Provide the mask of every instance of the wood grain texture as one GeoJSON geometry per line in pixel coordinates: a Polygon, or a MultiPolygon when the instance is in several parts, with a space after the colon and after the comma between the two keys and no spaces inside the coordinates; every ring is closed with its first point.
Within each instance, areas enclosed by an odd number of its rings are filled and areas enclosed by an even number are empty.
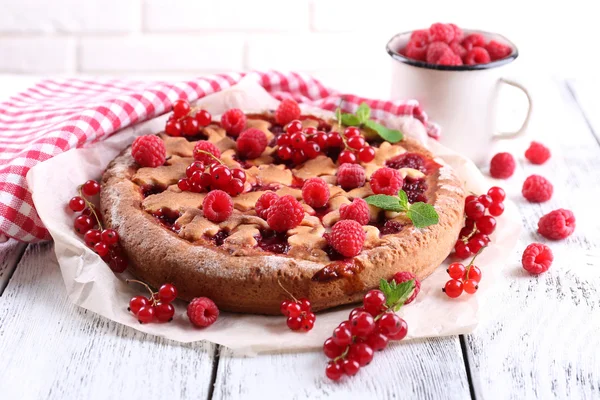
{"type": "Polygon", "coordinates": [[[466,399],[470,398],[466,373],[458,337],[449,337],[395,344],[376,354],[372,363],[361,369],[357,375],[351,378],[347,377],[338,382],[332,382],[327,379],[324,372],[328,359],[320,352],[310,352],[291,354],[260,355],[253,358],[236,357],[230,350],[222,349],[215,384],[214,399],[360,399],[377,398],[381,399],[400,398],[429,399],[466,399]]]}
{"type": "Polygon", "coordinates": [[[106,399],[110,398],[141,399],[183,398],[204,399],[208,397],[211,384],[215,346],[203,343],[183,344],[143,334],[77,307],[68,300],[51,243],[28,247],[0,301],[0,398],[5,399],[106,399]]]}
{"type": "Polygon", "coordinates": [[[600,82],[588,80],[584,81],[576,80],[572,80],[567,82],[568,87],[572,95],[580,108],[585,119],[588,124],[590,129],[600,144],[600,102],[598,99],[598,93],[600,93],[600,82]]]}
{"type": "Polygon", "coordinates": [[[14,270],[24,251],[27,246],[27,244],[19,242],[13,239],[0,243],[0,294],[1,296],[12,275],[14,270]]]}
{"type": "Polygon", "coordinates": [[[473,334],[466,336],[468,359],[477,399],[571,398],[600,398],[600,271],[600,248],[597,242],[600,232],[597,203],[600,193],[600,147],[591,133],[566,85],[546,86],[542,96],[535,97],[538,102],[537,124],[529,130],[535,138],[552,146],[553,157],[544,166],[534,166],[524,160],[523,153],[528,144],[523,142],[517,155],[519,167],[514,177],[501,184],[520,208],[524,229],[510,263],[503,271],[504,282],[490,298],[483,313],[488,317],[473,334]],[[577,217],[577,227],[573,235],[562,241],[548,241],[536,233],[538,220],[543,215],[557,208],[572,209],[577,217]],[[522,269],[520,260],[524,249],[530,242],[541,242],[550,246],[556,257],[549,272],[539,276],[531,276],[522,269]],[[534,173],[547,177],[554,184],[554,195],[550,201],[540,204],[530,204],[520,195],[523,178],[534,173]]]}

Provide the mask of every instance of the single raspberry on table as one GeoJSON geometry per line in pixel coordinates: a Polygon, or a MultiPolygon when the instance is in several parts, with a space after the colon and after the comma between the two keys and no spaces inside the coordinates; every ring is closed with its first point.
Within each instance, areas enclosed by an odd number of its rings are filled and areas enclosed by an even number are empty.
{"type": "Polygon", "coordinates": [[[341,220],[336,222],[327,238],[330,245],[339,253],[345,257],[353,257],[359,254],[362,250],[366,238],[366,234],[361,225],[357,221],[351,220],[341,220]]]}
{"type": "Polygon", "coordinates": [[[215,303],[210,299],[206,297],[198,297],[200,298],[195,298],[188,304],[187,313],[188,317],[192,324],[198,327],[206,327],[212,325],[217,319],[219,315],[219,310],[215,303]]]}
{"type": "Polygon", "coordinates": [[[221,126],[225,129],[227,133],[234,137],[239,135],[243,131],[246,126],[247,118],[243,111],[239,109],[235,108],[234,109],[230,109],[223,114],[221,118],[221,126]]]}
{"type": "Polygon", "coordinates": [[[430,42],[434,42],[438,41],[442,42],[449,43],[454,39],[455,35],[455,29],[451,25],[442,23],[435,23],[430,26],[429,31],[429,38],[430,42]]]}
{"type": "Polygon", "coordinates": [[[265,133],[259,129],[253,128],[249,128],[241,133],[236,141],[237,151],[239,155],[245,158],[252,159],[259,157],[267,147],[268,141],[265,133]]]}
{"type": "Polygon", "coordinates": [[[353,220],[358,222],[359,224],[364,225],[368,224],[370,219],[369,207],[365,200],[361,198],[355,198],[351,204],[342,204],[339,209],[340,215],[340,220],[353,220]]]}
{"type": "Polygon", "coordinates": [[[487,44],[485,45],[485,49],[486,49],[492,61],[499,60],[508,57],[512,52],[512,48],[507,45],[494,40],[492,40],[487,44]]]}
{"type": "Polygon", "coordinates": [[[258,216],[263,219],[266,220],[268,216],[270,207],[272,206],[279,197],[275,192],[267,191],[259,197],[255,205],[255,210],[258,216]]]}
{"type": "Polygon", "coordinates": [[[506,179],[512,176],[516,168],[516,162],[514,158],[511,154],[506,152],[502,152],[495,155],[492,159],[490,163],[490,175],[495,178],[500,179],[506,179]]]}
{"type": "Polygon", "coordinates": [[[357,164],[346,163],[339,166],[337,173],[337,184],[345,190],[350,190],[356,188],[361,187],[365,184],[366,176],[365,171],[363,167],[357,164]]]}
{"type": "Polygon", "coordinates": [[[541,143],[534,141],[532,141],[529,147],[525,152],[525,157],[533,164],[539,165],[544,163],[551,157],[551,153],[549,149],[541,143]]]}
{"type": "Polygon", "coordinates": [[[532,243],[527,246],[522,256],[522,265],[525,270],[532,274],[539,274],[547,271],[551,265],[553,260],[553,253],[549,247],[540,243],[532,243]]]}
{"type": "Polygon", "coordinates": [[[405,49],[405,55],[409,58],[421,61],[425,61],[427,52],[428,44],[427,42],[421,44],[420,42],[410,40],[405,49]]]}
{"type": "Polygon", "coordinates": [[[449,53],[454,54],[448,44],[440,41],[435,41],[437,42],[432,42],[429,46],[427,50],[426,59],[427,62],[433,64],[437,64],[440,58],[445,54],[449,53]]]}
{"type": "Polygon", "coordinates": [[[147,135],[136,138],[132,144],[131,150],[132,156],[139,165],[143,167],[150,167],[154,168],[163,165],[166,159],[166,148],[162,139],[154,135],[147,135]]]}
{"type": "Polygon", "coordinates": [[[213,222],[220,222],[224,221],[230,217],[233,211],[233,202],[230,195],[221,190],[212,190],[205,197],[202,205],[204,217],[213,222]]]}
{"type": "Polygon", "coordinates": [[[472,49],[474,47],[484,47],[486,44],[486,39],[483,35],[478,33],[474,33],[467,36],[463,39],[461,43],[465,48],[468,51],[472,49]]]}
{"type": "Polygon", "coordinates": [[[524,182],[522,189],[522,193],[525,198],[530,202],[538,203],[547,201],[552,197],[553,191],[553,185],[545,178],[539,175],[534,174],[528,177],[524,182]]]}
{"type": "Polygon", "coordinates": [[[212,154],[215,158],[220,158],[221,154],[220,150],[212,143],[204,140],[197,142],[194,148],[193,153],[194,159],[203,163],[206,165],[216,162],[214,158],[204,152],[212,154]]]}
{"type": "Polygon", "coordinates": [[[490,56],[485,48],[481,47],[474,47],[468,51],[465,57],[464,64],[469,65],[482,64],[489,63],[491,60],[490,56]]]}
{"type": "Polygon", "coordinates": [[[370,185],[374,194],[383,194],[393,196],[397,196],[403,185],[404,181],[399,171],[388,167],[382,167],[373,173],[370,179],[370,185]]]}
{"type": "Polygon", "coordinates": [[[538,233],[549,239],[556,240],[563,239],[571,235],[575,229],[576,223],[575,216],[570,210],[562,209],[557,209],[541,217],[538,223],[538,233]]]}
{"type": "Polygon", "coordinates": [[[304,216],[304,209],[301,204],[292,195],[285,195],[276,200],[270,207],[268,211],[267,222],[270,228],[278,232],[283,232],[294,228],[300,224],[304,216]]]}
{"type": "Polygon", "coordinates": [[[301,110],[297,102],[291,99],[284,99],[279,105],[275,113],[275,120],[278,124],[282,125],[286,125],[290,122],[299,118],[301,114],[301,110]]]}
{"type": "Polygon", "coordinates": [[[310,206],[314,208],[320,208],[325,206],[329,200],[330,194],[329,185],[321,178],[315,177],[307,180],[304,184],[302,190],[302,196],[305,202],[310,206]]]}
{"type": "Polygon", "coordinates": [[[391,280],[394,280],[398,284],[411,280],[414,280],[415,287],[410,297],[406,300],[404,304],[408,304],[412,302],[417,296],[420,291],[421,285],[420,280],[411,272],[404,271],[402,272],[398,272],[393,276],[391,280]]]}

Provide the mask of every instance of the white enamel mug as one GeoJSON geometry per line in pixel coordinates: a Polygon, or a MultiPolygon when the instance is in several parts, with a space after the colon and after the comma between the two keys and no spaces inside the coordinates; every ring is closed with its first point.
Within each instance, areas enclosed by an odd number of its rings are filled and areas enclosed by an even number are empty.
{"type": "Polygon", "coordinates": [[[399,50],[405,48],[412,32],[407,32],[396,35],[387,43],[387,52],[392,58],[392,79],[391,96],[392,100],[412,98],[418,100],[432,121],[440,124],[442,130],[441,143],[468,157],[480,166],[487,164],[496,140],[513,138],[521,135],[526,131],[532,111],[532,99],[527,89],[519,83],[503,76],[504,67],[516,59],[519,53],[515,45],[501,35],[478,31],[465,31],[465,34],[474,33],[482,33],[488,40],[493,39],[511,46],[512,52],[507,58],[484,64],[456,66],[435,65],[410,59],[400,54],[399,50]],[[507,84],[523,90],[528,100],[528,112],[520,128],[514,132],[499,132],[497,128],[497,107],[499,90],[502,84],[507,84]]]}

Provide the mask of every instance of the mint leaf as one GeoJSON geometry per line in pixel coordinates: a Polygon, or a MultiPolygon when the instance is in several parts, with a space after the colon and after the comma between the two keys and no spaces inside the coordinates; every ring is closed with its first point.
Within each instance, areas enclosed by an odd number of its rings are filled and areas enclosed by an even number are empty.
{"type": "Polygon", "coordinates": [[[371,111],[369,106],[365,103],[361,103],[359,107],[357,109],[355,113],[356,116],[361,124],[363,124],[367,122],[370,118],[371,111]]]}
{"type": "Polygon", "coordinates": [[[400,308],[412,293],[415,287],[414,279],[398,284],[393,280],[389,282],[384,279],[380,279],[380,289],[384,294],[386,298],[386,305],[391,308],[395,311],[398,311],[400,308]]]}
{"type": "Polygon", "coordinates": [[[408,210],[409,208],[408,197],[405,191],[401,189],[398,194],[399,200],[399,202],[401,206],[404,210],[408,210]]]}
{"type": "Polygon", "coordinates": [[[372,120],[368,120],[363,124],[368,128],[374,131],[382,138],[387,141],[391,143],[397,143],[403,139],[403,134],[398,130],[390,129],[372,120]]]}
{"type": "Polygon", "coordinates": [[[403,208],[401,205],[398,197],[379,194],[380,195],[375,195],[367,197],[365,201],[369,204],[384,210],[394,211],[397,212],[406,211],[406,208],[403,208]]]}
{"type": "Polygon", "coordinates": [[[422,202],[418,202],[411,205],[407,213],[407,215],[411,220],[416,228],[423,228],[428,226],[437,224],[439,221],[439,217],[436,211],[432,205],[422,202]]]}
{"type": "Polygon", "coordinates": [[[346,126],[357,126],[361,124],[361,123],[358,117],[352,114],[343,113],[342,115],[341,113],[341,123],[346,126]]]}

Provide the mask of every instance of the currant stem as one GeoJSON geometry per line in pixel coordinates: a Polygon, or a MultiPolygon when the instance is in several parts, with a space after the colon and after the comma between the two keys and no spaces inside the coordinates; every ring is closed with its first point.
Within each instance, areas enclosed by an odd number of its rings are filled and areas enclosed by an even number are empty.
{"type": "Polygon", "coordinates": [[[298,301],[295,296],[284,287],[278,279],[277,281],[279,285],[296,303],[298,303],[298,301]]]}
{"type": "Polygon", "coordinates": [[[83,199],[86,205],[90,210],[93,214],[100,230],[103,230],[102,224],[95,210],[95,205],[86,198],[82,191],[82,186],[81,184],[78,188],[78,192],[79,196],[83,199]]]}
{"type": "Polygon", "coordinates": [[[218,162],[222,165],[225,165],[222,161],[211,153],[203,150],[196,150],[196,152],[207,155],[214,159],[214,160],[218,162]]]}
{"type": "Polygon", "coordinates": [[[130,279],[126,279],[126,283],[128,284],[131,282],[137,283],[143,285],[149,291],[151,295],[150,298],[152,302],[153,305],[157,305],[156,304],[154,297],[154,293],[155,294],[150,287],[150,286],[143,282],[138,280],[130,279]]]}
{"type": "Polygon", "coordinates": [[[199,106],[194,106],[196,107],[191,107],[189,112],[185,115],[181,117],[178,118],[177,121],[180,121],[188,117],[190,117],[192,116],[199,111],[203,109],[199,106]]]}
{"type": "Polygon", "coordinates": [[[336,362],[343,359],[348,355],[350,346],[348,345],[344,351],[341,355],[333,359],[333,362],[336,362]]]}
{"type": "Polygon", "coordinates": [[[463,241],[463,243],[467,244],[470,238],[471,239],[478,231],[476,225],[476,223],[475,223],[472,230],[469,234],[470,235],[464,236],[466,237],[461,238],[461,241],[463,241]]]}
{"type": "Polygon", "coordinates": [[[474,255],[470,262],[466,267],[467,272],[466,273],[466,278],[468,281],[469,277],[469,273],[471,268],[472,267],[475,260],[482,252],[487,246],[488,245],[485,245],[474,255]]]}

